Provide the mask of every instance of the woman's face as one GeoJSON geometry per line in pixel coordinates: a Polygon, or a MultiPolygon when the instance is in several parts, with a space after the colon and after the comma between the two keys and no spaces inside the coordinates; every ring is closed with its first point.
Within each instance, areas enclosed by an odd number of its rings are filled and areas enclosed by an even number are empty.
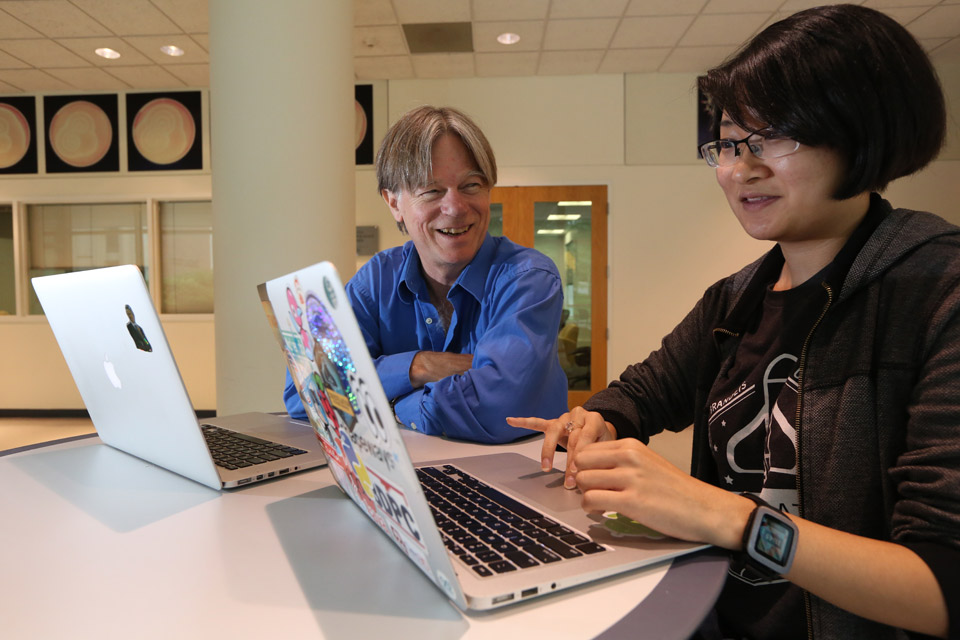
{"type": "MultiPolygon", "coordinates": [[[[828,148],[800,145],[796,152],[777,158],[760,159],[753,155],[745,144],[740,146],[740,154],[733,165],[716,167],[717,179],[733,212],[746,232],[753,238],[787,244],[843,238],[849,235],[866,212],[867,193],[844,201],[831,198],[843,177],[844,163],[839,153],[828,148]]],[[[720,130],[720,138],[738,140],[744,138],[752,131],[738,126],[723,114],[720,130]]]]}

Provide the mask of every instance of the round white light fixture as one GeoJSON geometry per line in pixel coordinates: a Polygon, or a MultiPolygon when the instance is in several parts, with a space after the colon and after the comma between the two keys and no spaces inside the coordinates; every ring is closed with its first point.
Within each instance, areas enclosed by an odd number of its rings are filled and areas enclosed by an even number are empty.
{"type": "Polygon", "coordinates": [[[509,32],[505,32],[497,36],[497,41],[505,45],[511,45],[515,44],[520,41],[520,36],[517,34],[509,32]]]}
{"type": "Polygon", "coordinates": [[[96,48],[95,53],[99,56],[109,59],[116,59],[122,56],[120,53],[112,49],[108,48],[96,48]]]}
{"type": "Polygon", "coordinates": [[[161,52],[169,56],[178,57],[184,55],[184,50],[174,45],[165,45],[160,47],[161,52]]]}

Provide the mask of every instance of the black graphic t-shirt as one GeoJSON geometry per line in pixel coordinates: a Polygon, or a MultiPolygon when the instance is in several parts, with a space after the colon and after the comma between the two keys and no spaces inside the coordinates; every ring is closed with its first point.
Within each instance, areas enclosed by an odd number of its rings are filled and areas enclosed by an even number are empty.
{"type": "MultiPolygon", "coordinates": [[[[708,427],[710,445],[721,486],[731,491],[756,493],[771,504],[789,513],[797,513],[796,454],[797,368],[803,344],[823,307],[825,299],[819,278],[812,278],[802,285],[786,291],[767,290],[756,329],[744,333],[731,365],[720,373],[710,393],[708,427]]],[[[731,637],[804,638],[802,591],[783,579],[756,582],[731,573],[717,606],[722,628],[731,637]],[[735,621],[748,621],[748,625],[733,624],[724,611],[736,612],[735,621]]]]}

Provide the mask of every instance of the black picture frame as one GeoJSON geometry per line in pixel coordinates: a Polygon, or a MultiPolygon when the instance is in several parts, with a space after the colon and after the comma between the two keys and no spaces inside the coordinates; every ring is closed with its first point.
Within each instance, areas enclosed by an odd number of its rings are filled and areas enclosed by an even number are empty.
{"type": "Polygon", "coordinates": [[[16,97],[0,97],[0,104],[19,113],[26,122],[29,141],[23,156],[17,162],[5,167],[0,167],[0,174],[38,174],[38,152],[36,118],[37,113],[36,100],[35,96],[18,96],[16,97]]]}
{"type": "Polygon", "coordinates": [[[119,172],[119,145],[120,133],[118,125],[118,94],[89,94],[87,95],[66,95],[44,96],[43,102],[44,110],[45,150],[45,169],[47,173],[119,172]],[[60,157],[51,142],[51,125],[58,112],[73,102],[90,102],[104,112],[109,122],[111,129],[111,139],[103,155],[98,161],[86,166],[77,166],[60,157]]]}
{"type": "Polygon", "coordinates": [[[365,129],[362,137],[356,145],[355,160],[356,165],[372,165],[374,160],[373,137],[374,120],[373,119],[373,85],[355,85],[355,101],[365,118],[365,129]]]}
{"type": "Polygon", "coordinates": [[[202,97],[200,91],[177,91],[169,92],[126,93],[126,120],[127,168],[129,172],[157,171],[203,170],[203,134],[202,97]],[[134,140],[134,122],[143,108],[155,100],[172,100],[182,106],[192,119],[195,131],[193,142],[183,156],[173,162],[165,163],[155,162],[143,154],[134,140]]]}

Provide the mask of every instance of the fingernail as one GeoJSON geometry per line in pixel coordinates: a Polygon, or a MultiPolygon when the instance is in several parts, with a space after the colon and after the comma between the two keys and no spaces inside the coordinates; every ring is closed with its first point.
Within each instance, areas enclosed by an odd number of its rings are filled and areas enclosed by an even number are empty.
{"type": "Polygon", "coordinates": [[[570,475],[566,475],[564,482],[564,487],[568,489],[572,489],[576,487],[576,482],[574,477],[570,475]]]}
{"type": "Polygon", "coordinates": [[[551,470],[552,466],[551,462],[549,458],[542,458],[541,463],[541,467],[542,471],[546,472],[551,470]]]}

